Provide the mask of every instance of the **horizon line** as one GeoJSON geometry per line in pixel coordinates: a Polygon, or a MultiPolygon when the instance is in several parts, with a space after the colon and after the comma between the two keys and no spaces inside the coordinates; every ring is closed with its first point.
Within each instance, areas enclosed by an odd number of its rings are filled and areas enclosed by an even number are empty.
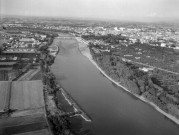
{"type": "Polygon", "coordinates": [[[179,18],[175,17],[176,18],[172,17],[121,17],[121,19],[106,18],[88,17],[66,16],[48,16],[32,15],[21,15],[5,14],[0,14],[0,18],[5,17],[30,17],[34,18],[32,17],[48,18],[65,19],[77,19],[86,20],[103,21],[110,21],[119,22],[117,21],[122,22],[131,22],[148,23],[157,23],[162,22],[166,23],[168,22],[179,23],[179,18]],[[143,20],[144,19],[146,20],[143,20]]]}

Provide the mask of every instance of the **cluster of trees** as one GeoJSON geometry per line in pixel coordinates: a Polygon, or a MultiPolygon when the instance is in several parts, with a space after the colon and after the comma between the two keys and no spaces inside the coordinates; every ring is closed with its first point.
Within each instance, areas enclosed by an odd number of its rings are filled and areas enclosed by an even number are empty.
{"type": "Polygon", "coordinates": [[[72,135],[70,131],[68,129],[70,128],[69,124],[70,126],[70,122],[66,117],[60,116],[62,117],[56,117],[52,115],[49,115],[49,119],[51,123],[53,126],[51,127],[54,132],[55,130],[55,133],[53,134],[58,135],[72,135]]]}
{"type": "Polygon", "coordinates": [[[151,70],[150,75],[146,72],[143,72],[143,71],[139,69],[139,67],[131,63],[123,61],[119,56],[117,56],[110,54],[105,54],[101,53],[100,55],[95,55],[95,54],[91,48],[91,52],[93,56],[93,57],[96,61],[107,74],[115,80],[119,82],[130,91],[135,94],[144,96],[148,99],[153,102],[163,110],[167,112],[171,113],[177,117],[179,117],[179,113],[177,113],[179,110],[179,91],[175,87],[175,92],[173,91],[174,89],[173,85],[177,83],[177,79],[179,82],[179,75],[178,77],[174,75],[165,75],[158,72],[155,73],[156,74],[158,75],[157,78],[151,70]],[[166,80],[170,80],[170,81],[166,83],[165,79],[166,80]],[[173,90],[170,89],[172,88],[173,90]]]}
{"type": "Polygon", "coordinates": [[[54,63],[54,59],[55,59],[53,56],[49,55],[49,53],[48,46],[46,45],[41,45],[38,50],[41,52],[40,60],[40,64],[41,70],[43,74],[43,81],[44,85],[50,86],[49,87],[49,94],[51,94],[55,92],[54,90],[56,89],[55,86],[56,86],[55,81],[55,77],[50,71],[49,66],[50,66],[54,63]]]}
{"type": "MultiPolygon", "coordinates": [[[[41,56],[40,63],[42,74],[42,79],[44,86],[46,86],[48,94],[50,94],[56,97],[57,92],[59,89],[59,88],[56,82],[56,79],[53,73],[50,72],[49,66],[50,66],[54,63],[54,59],[55,59],[53,56],[49,55],[48,47],[47,45],[43,45],[39,47],[39,51],[41,52],[41,56]]],[[[68,121],[68,116],[59,116],[58,113],[54,115],[53,115],[49,113],[48,116],[48,120],[50,121],[52,132],[53,130],[54,134],[61,135],[72,135],[69,129],[71,124],[70,123],[69,119],[68,121]]],[[[58,104],[57,101],[56,102],[55,100],[56,104],[58,104]]]]}
{"type": "Polygon", "coordinates": [[[3,50],[3,46],[0,45],[0,55],[1,55],[3,50]]]}
{"type": "Polygon", "coordinates": [[[123,40],[121,41],[126,40],[126,41],[130,40],[126,37],[119,35],[121,34],[117,35],[109,34],[107,35],[97,35],[99,36],[93,35],[82,35],[82,38],[86,40],[102,40],[107,43],[114,44],[119,44],[119,40],[123,40]]]}

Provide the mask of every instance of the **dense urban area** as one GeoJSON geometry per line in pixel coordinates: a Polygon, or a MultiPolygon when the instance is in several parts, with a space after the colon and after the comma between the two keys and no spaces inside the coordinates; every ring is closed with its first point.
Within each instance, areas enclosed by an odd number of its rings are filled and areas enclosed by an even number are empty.
{"type": "MultiPolygon", "coordinates": [[[[27,113],[26,109],[30,109],[35,115],[34,108],[38,111],[38,118],[32,118],[36,123],[36,127],[31,125],[31,131],[39,130],[45,134],[62,134],[67,135],[76,134],[74,128],[71,123],[70,119],[78,114],[85,113],[79,108],[77,112],[70,108],[68,112],[64,109],[63,104],[67,104],[65,100],[59,100],[55,97],[63,98],[64,92],[63,88],[55,80],[55,76],[50,70],[50,66],[54,63],[55,57],[59,52],[59,48],[53,45],[56,37],[61,37],[60,33],[69,35],[77,38],[88,46],[92,55],[94,60],[104,72],[135,95],[143,97],[156,105],[165,112],[179,119],[179,27],[177,24],[157,23],[141,23],[113,22],[96,21],[74,20],[46,18],[11,18],[3,17],[0,23],[0,84],[1,88],[0,95],[0,133],[15,134],[25,132],[29,125],[24,126],[26,130],[17,132],[15,129],[20,127],[13,127],[13,130],[7,130],[13,125],[9,125],[3,128],[4,121],[17,121],[21,122],[22,116],[26,119],[32,120],[27,113]],[[28,101],[19,97],[30,93],[28,90],[33,93],[28,101]],[[36,101],[41,103],[35,105],[32,103],[34,95],[36,95],[36,101]],[[18,92],[23,91],[21,95],[15,94],[14,90],[18,92]],[[8,97],[8,92],[12,94],[8,97]],[[21,102],[28,102],[23,104],[21,102]],[[39,118],[41,123],[38,122],[39,118]],[[39,111],[41,114],[39,117],[39,111]]],[[[85,134],[86,131],[81,131],[77,134],[85,134]]]]}

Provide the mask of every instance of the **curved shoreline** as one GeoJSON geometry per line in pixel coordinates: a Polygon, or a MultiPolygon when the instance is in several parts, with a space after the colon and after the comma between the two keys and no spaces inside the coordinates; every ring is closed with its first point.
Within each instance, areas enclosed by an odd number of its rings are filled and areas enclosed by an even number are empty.
{"type": "MultiPolygon", "coordinates": [[[[89,122],[93,121],[92,120],[88,114],[86,113],[85,112],[80,106],[80,105],[77,104],[77,103],[65,89],[66,88],[64,88],[58,84],[60,88],[59,91],[60,89],[63,96],[68,103],[68,104],[72,106],[74,110],[74,112],[78,112],[78,111],[82,113],[78,114],[73,115],[75,116],[81,116],[85,121],[89,122]]],[[[56,57],[59,53],[60,49],[60,47],[56,45],[52,45],[52,46],[56,46],[57,47],[55,51],[54,49],[54,53],[51,55],[54,56],[56,59],[56,57]]]]}
{"type": "Polygon", "coordinates": [[[91,119],[82,109],[75,101],[66,90],[62,87],[60,89],[62,93],[62,94],[67,102],[68,102],[69,105],[73,106],[74,111],[76,112],[80,111],[82,113],[80,114],[75,114],[75,116],[79,116],[78,115],[82,117],[85,121],[89,122],[93,121],[91,119]]]}
{"type": "Polygon", "coordinates": [[[161,113],[168,118],[174,122],[179,125],[179,119],[178,119],[172,115],[167,113],[162,110],[156,105],[152,102],[148,100],[143,96],[139,96],[135,94],[134,94],[128,90],[128,89],[123,86],[118,82],[117,82],[114,80],[103,71],[99,66],[93,59],[89,49],[87,46],[87,44],[88,43],[84,42],[78,38],[76,38],[77,41],[83,44],[85,44],[85,46],[80,46],[82,45],[78,44],[79,51],[82,52],[80,53],[89,59],[91,63],[95,65],[96,67],[105,77],[118,86],[122,88],[126,91],[138,98],[144,102],[150,105],[156,109],[157,111],[161,113]]]}

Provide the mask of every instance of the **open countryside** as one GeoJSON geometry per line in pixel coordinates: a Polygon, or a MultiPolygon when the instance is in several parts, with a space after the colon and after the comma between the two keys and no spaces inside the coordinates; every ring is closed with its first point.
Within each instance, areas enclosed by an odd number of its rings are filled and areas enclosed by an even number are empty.
{"type": "Polygon", "coordinates": [[[34,1],[30,0],[0,0],[1,9],[0,10],[0,135],[179,135],[179,22],[179,0],[104,0],[100,1],[92,0],[38,0],[34,1]]]}

